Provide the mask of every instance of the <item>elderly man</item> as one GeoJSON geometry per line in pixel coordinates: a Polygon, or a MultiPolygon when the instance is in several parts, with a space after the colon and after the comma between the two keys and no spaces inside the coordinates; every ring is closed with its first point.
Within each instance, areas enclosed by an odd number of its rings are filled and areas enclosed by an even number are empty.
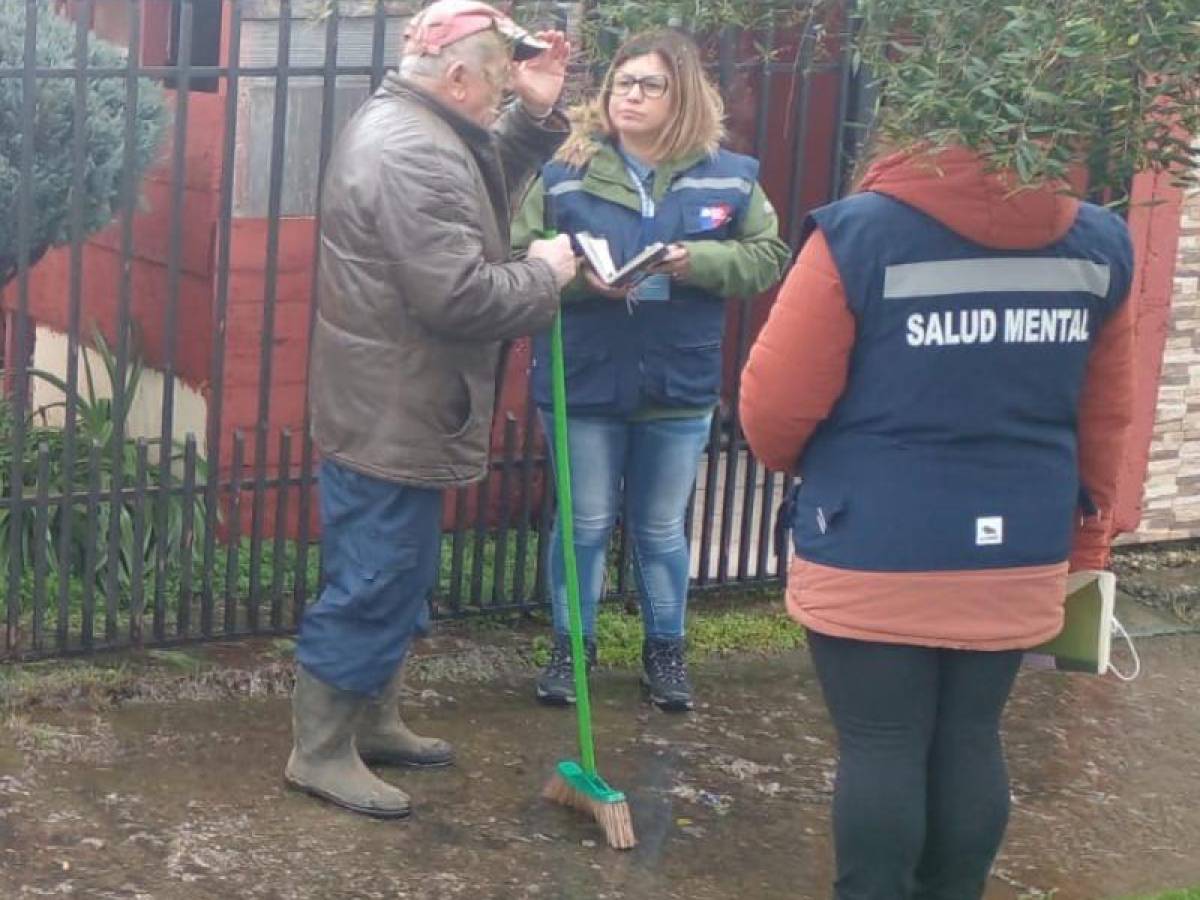
{"type": "Polygon", "coordinates": [[[446,765],[454,754],[446,742],[416,736],[402,723],[397,709],[403,660],[413,637],[428,625],[428,597],[438,575],[442,490],[477,482],[485,473],[502,342],[548,327],[557,309],[559,291],[575,274],[576,262],[566,238],[535,242],[520,261],[509,260],[510,203],[566,136],[566,121],[554,108],[563,86],[569,48],[560,32],[528,34],[491,6],[465,0],[440,0],[419,13],[408,27],[401,65],[346,125],[330,162],[323,191],[317,319],[310,368],[311,433],[323,457],[319,489],[326,586],[301,623],[293,708],[294,747],[284,775],[288,785],[362,814],[399,819],[411,812],[407,795],[375,776],[364,764],[446,765]],[[502,115],[498,107],[509,90],[516,98],[502,115]]]}

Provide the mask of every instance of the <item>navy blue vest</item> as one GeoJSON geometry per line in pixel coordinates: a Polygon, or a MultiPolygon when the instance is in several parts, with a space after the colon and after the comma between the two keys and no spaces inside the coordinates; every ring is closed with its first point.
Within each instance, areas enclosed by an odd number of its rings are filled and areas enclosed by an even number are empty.
{"type": "MultiPolygon", "coordinates": [[[[646,406],[696,409],[715,406],[720,391],[725,307],[723,299],[702,289],[672,282],[670,300],[638,303],[631,312],[622,301],[589,297],[563,306],[564,345],[568,408],[577,415],[624,416],[646,406]]],[[[584,190],[584,170],[550,162],[542,171],[547,201],[553,211],[553,224],[561,234],[587,231],[608,239],[616,266],[621,266],[650,241],[730,240],[745,212],[758,176],[758,163],[754,159],[722,150],[677,174],[656,208],[652,228],[644,231],[640,212],[584,190]]],[[[547,333],[535,337],[532,380],[535,403],[544,408],[551,406],[549,338],[547,333]]]]}
{"type": "Polygon", "coordinates": [[[1083,203],[1073,227],[1059,243],[1036,251],[1001,251],[976,245],[925,214],[879,193],[862,193],[816,211],[809,220],[828,240],[857,327],[845,393],[809,442],[800,463],[801,482],[791,499],[794,548],[806,560],[841,568],[887,572],[962,570],[1054,564],[1068,558],[1076,507],[1082,504],[1077,465],[1077,410],[1090,348],[1105,319],[1123,302],[1131,284],[1133,256],[1126,226],[1114,213],[1083,203]]]}

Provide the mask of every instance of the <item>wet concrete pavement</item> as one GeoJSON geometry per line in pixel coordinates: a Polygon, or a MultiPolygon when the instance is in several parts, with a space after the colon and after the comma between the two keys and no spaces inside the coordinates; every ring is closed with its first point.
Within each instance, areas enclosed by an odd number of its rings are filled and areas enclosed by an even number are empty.
{"type": "MultiPolygon", "coordinates": [[[[694,670],[702,707],[690,717],[668,717],[641,704],[633,672],[603,672],[597,685],[601,772],[630,796],[640,847],[625,855],[607,850],[592,823],[537,796],[556,759],[569,753],[575,737],[571,715],[532,704],[527,674],[509,674],[485,684],[437,680],[418,684],[409,716],[413,726],[455,740],[461,764],[443,772],[385,774],[414,796],[416,815],[405,823],[381,823],[353,817],[284,790],[279,774],[289,746],[288,703],[281,697],[127,704],[105,711],[36,711],[0,727],[0,897],[174,898],[647,898],[827,898],[830,865],[829,804],[836,749],[805,652],[775,657],[712,660],[694,670]]],[[[1200,636],[1171,635],[1141,641],[1147,671],[1136,684],[1041,672],[1023,673],[1006,722],[1015,802],[1009,834],[987,896],[991,900],[1052,896],[1057,900],[1117,898],[1200,882],[1200,636]]]]}

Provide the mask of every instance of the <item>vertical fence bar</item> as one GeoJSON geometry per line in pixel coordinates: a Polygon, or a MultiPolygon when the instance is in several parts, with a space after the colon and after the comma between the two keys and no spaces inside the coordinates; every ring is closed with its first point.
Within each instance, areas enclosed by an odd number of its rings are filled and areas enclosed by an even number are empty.
{"type": "MultiPolygon", "coordinates": [[[[106,555],[104,562],[104,577],[102,583],[100,572],[96,573],[97,585],[103,583],[104,589],[105,619],[105,643],[110,646],[117,644],[119,629],[119,583],[120,561],[118,542],[118,555],[106,555]]],[[[110,530],[115,518],[119,529],[123,505],[118,494],[113,492],[111,479],[105,498],[108,509],[110,530]]],[[[100,528],[89,532],[89,544],[100,544],[100,528]]]]}
{"type": "Polygon", "coordinates": [[[698,584],[707,585],[710,581],[713,528],[715,524],[717,484],[721,452],[721,425],[719,415],[713,415],[708,445],[705,456],[706,465],[705,476],[705,486],[701,524],[701,544],[699,556],[698,584]]]}
{"type": "Polygon", "coordinates": [[[734,427],[739,439],[739,458],[744,451],[745,461],[745,478],[743,486],[739,533],[739,546],[736,575],[739,581],[745,581],[749,576],[749,563],[752,552],[751,537],[756,494],[757,470],[756,462],[741,432],[740,411],[740,391],[742,372],[748,354],[749,344],[751,301],[740,302],[738,309],[738,337],[736,354],[737,368],[734,390],[735,404],[734,427]]]}
{"type": "Polygon", "coordinates": [[[767,30],[766,38],[763,44],[767,49],[766,53],[762,54],[760,62],[760,87],[756,117],[753,152],[756,157],[761,159],[768,149],[767,143],[769,138],[769,121],[774,70],[773,61],[774,53],[777,49],[777,35],[775,23],[772,21],[767,30]]]}
{"type": "Polygon", "coordinates": [[[501,469],[498,530],[495,538],[494,571],[491,602],[493,606],[503,605],[509,595],[506,591],[508,555],[509,531],[511,523],[511,506],[510,502],[512,474],[514,463],[513,453],[516,440],[516,419],[510,412],[505,419],[502,454],[503,458],[501,469]]]}
{"type": "Polygon", "coordinates": [[[488,536],[488,522],[490,503],[492,475],[490,462],[485,477],[476,487],[476,518],[473,537],[471,583],[470,601],[476,607],[483,607],[483,582],[486,559],[485,555],[488,536]]]}
{"type": "Polygon", "coordinates": [[[263,318],[259,372],[258,413],[255,434],[254,484],[250,544],[249,627],[251,632],[258,632],[261,594],[261,554],[263,535],[266,473],[270,430],[270,408],[276,307],[278,296],[278,264],[280,223],[285,156],[291,33],[292,23],[291,0],[280,0],[277,69],[275,85],[269,188],[263,318]]]}
{"type": "Polygon", "coordinates": [[[549,447],[549,437],[543,443],[544,450],[540,462],[542,493],[537,534],[537,554],[535,578],[535,598],[539,605],[548,601],[550,597],[549,579],[550,555],[553,551],[553,523],[557,504],[556,487],[549,447]]]}
{"type": "Polygon", "coordinates": [[[516,540],[516,556],[513,586],[514,598],[524,610],[528,605],[527,589],[527,575],[530,521],[532,514],[532,481],[534,469],[536,414],[536,405],[527,397],[525,411],[523,443],[520,461],[520,474],[518,490],[518,502],[519,516],[516,540]]]}
{"type": "Polygon", "coordinates": [[[10,473],[9,540],[8,552],[6,649],[13,654],[18,653],[20,640],[21,580],[23,557],[25,419],[28,399],[28,379],[29,281],[33,234],[33,203],[31,182],[33,177],[37,55],[36,51],[38,3],[34,0],[26,0],[26,20],[24,40],[24,69],[22,76],[21,144],[17,218],[18,315],[11,322],[16,330],[11,345],[15,350],[16,360],[6,360],[6,365],[15,367],[15,376],[12,383],[13,397],[12,453],[10,473]]]}
{"type": "MultiPolygon", "coordinates": [[[[307,346],[311,347],[315,325],[318,299],[321,243],[321,210],[324,177],[332,147],[337,97],[337,69],[340,22],[340,4],[334,3],[326,20],[318,174],[316,198],[312,279],[311,286],[307,346]]],[[[314,481],[314,450],[311,434],[311,413],[306,403],[305,411],[298,507],[299,520],[293,604],[293,621],[299,625],[307,601],[310,540],[311,497],[314,481]]]]}
{"type": "Polygon", "coordinates": [[[722,26],[718,38],[718,85],[722,96],[728,100],[730,90],[736,75],[736,61],[737,45],[741,32],[740,28],[733,26],[722,26]]]}
{"type": "MultiPolygon", "coordinates": [[[[86,652],[92,650],[94,645],[95,596],[98,542],[92,538],[86,541],[83,572],[82,601],[81,645],[86,652]]],[[[88,465],[87,522],[88,535],[93,536],[97,534],[100,490],[100,471],[101,449],[99,442],[93,441],[89,444],[88,465]]]]}
{"type": "MultiPolygon", "coordinates": [[[[698,584],[707,584],[710,578],[713,520],[715,513],[715,496],[721,448],[721,418],[719,408],[713,417],[705,460],[705,486],[701,527],[701,542],[698,567],[698,584]]],[[[734,33],[728,26],[720,31],[718,47],[718,74],[722,94],[727,94],[733,78],[735,58],[734,33]]],[[[726,484],[726,493],[730,487],[726,484]]]]}
{"type": "Polygon", "coordinates": [[[793,169],[790,184],[788,240],[793,249],[798,249],[803,225],[803,182],[806,160],[810,98],[810,87],[809,70],[813,45],[815,41],[813,29],[810,25],[801,36],[793,78],[800,80],[799,90],[795,91],[795,123],[796,145],[793,169]]]}
{"type": "MultiPolygon", "coordinates": [[[[776,558],[776,570],[778,577],[786,580],[789,552],[789,544],[785,541],[779,546],[774,547],[774,551],[776,558]]],[[[790,474],[786,474],[783,479],[782,490],[782,497],[786,498],[793,487],[795,483],[795,477],[790,474]]]]}
{"type": "MultiPolygon", "coordinates": [[[[760,159],[767,149],[773,80],[772,52],[763,55],[760,72],[760,85],[754,142],[754,154],[760,159]]],[[[741,536],[742,550],[738,578],[747,578],[758,475],[758,462],[752,453],[748,453],[741,536]]],[[[767,544],[771,532],[769,519],[771,510],[769,505],[771,473],[763,468],[763,497],[758,524],[758,545],[755,557],[755,580],[764,580],[767,576],[767,544]]],[[[742,327],[744,339],[741,343],[743,348],[748,348],[751,306],[743,310],[742,327]]],[[[777,37],[774,22],[769,26],[764,46],[772,50],[776,49],[777,37]]],[[[740,358],[744,361],[748,351],[743,349],[740,358]]]]}
{"type": "MultiPolygon", "coordinates": [[[[129,398],[126,389],[130,350],[129,320],[131,316],[133,260],[133,227],[138,201],[137,149],[138,107],[140,88],[137,52],[130,51],[127,59],[124,78],[125,100],[123,140],[124,144],[120,192],[120,243],[121,263],[118,281],[118,311],[115,337],[116,359],[111,383],[113,428],[108,451],[112,468],[109,503],[110,511],[107,535],[89,534],[88,541],[107,540],[105,591],[106,599],[106,641],[115,642],[119,626],[117,621],[122,527],[122,505],[118,499],[124,486],[124,446],[129,398]]],[[[129,47],[138,48],[141,42],[141,12],[139,0],[126,0],[129,47]]]]}
{"type": "Polygon", "coordinates": [[[35,538],[33,548],[34,557],[33,612],[31,642],[34,652],[42,651],[44,644],[44,626],[46,606],[47,556],[49,540],[49,444],[43,440],[38,447],[34,532],[35,538]]]}
{"type": "Polygon", "coordinates": [[[465,546],[468,490],[464,488],[460,488],[455,491],[454,524],[452,543],[450,582],[448,587],[451,610],[455,614],[460,613],[462,608],[465,546]]]}
{"type": "Polygon", "coordinates": [[[276,495],[275,528],[273,549],[271,589],[271,626],[274,631],[282,631],[283,623],[282,597],[283,593],[282,586],[285,564],[288,504],[288,496],[290,492],[290,466],[292,431],[286,428],[281,431],[279,446],[278,486],[276,495]]]}
{"type": "MultiPolygon", "coordinates": [[[[730,400],[729,431],[725,461],[721,508],[720,545],[717,561],[717,583],[723,583],[728,580],[730,543],[732,534],[734,501],[737,488],[737,478],[740,460],[737,385],[740,381],[740,375],[735,372],[734,393],[730,400]]],[[[720,32],[718,49],[719,79],[722,94],[727,96],[736,75],[736,52],[740,29],[725,27],[720,32]]],[[[719,406],[713,418],[720,419],[721,413],[719,406]]],[[[740,357],[735,361],[740,367],[740,357]]],[[[739,328],[739,341],[742,332],[739,328]]]]}
{"type": "Polygon", "coordinates": [[[219,523],[225,368],[232,243],[232,222],[235,158],[237,143],[237,123],[242,15],[241,0],[234,0],[230,5],[231,13],[228,43],[228,68],[225,83],[225,130],[222,154],[218,232],[217,287],[213,318],[213,345],[210,363],[211,383],[206,449],[208,454],[205,490],[205,529],[201,582],[201,635],[212,637],[215,593],[213,577],[216,566],[216,545],[219,523]]]}
{"type": "Polygon", "coordinates": [[[616,585],[609,584],[609,570],[605,572],[603,592],[605,596],[615,592],[617,596],[626,597],[630,594],[629,581],[633,556],[636,551],[632,543],[632,537],[629,525],[629,507],[627,499],[622,494],[620,517],[619,522],[617,558],[616,563],[616,585]]]}
{"type": "Polygon", "coordinates": [[[138,439],[136,443],[136,463],[133,512],[133,538],[136,551],[132,556],[131,573],[130,618],[131,640],[136,647],[142,643],[144,631],[146,575],[146,536],[147,488],[149,473],[149,447],[145,439],[138,439]]]}
{"type": "Polygon", "coordinates": [[[180,535],[179,562],[181,568],[176,627],[176,634],[181,637],[188,636],[191,630],[192,606],[194,600],[193,581],[193,563],[195,535],[196,503],[196,476],[198,457],[197,442],[194,434],[189,433],[185,439],[183,465],[182,522],[180,535]]]}
{"type": "Polygon", "coordinates": [[[223,631],[228,636],[237,632],[237,594],[239,583],[239,577],[241,518],[241,503],[245,438],[243,432],[239,429],[234,432],[228,502],[229,521],[227,528],[227,539],[223,631]]]}
{"type": "Polygon", "coordinates": [[[87,0],[76,7],[75,56],[75,75],[73,107],[72,154],[72,189],[69,230],[70,236],[67,371],[62,453],[62,472],[58,550],[59,573],[56,648],[61,651],[67,648],[69,640],[70,575],[77,563],[73,545],[74,503],[78,429],[77,425],[79,362],[82,303],[83,251],[83,202],[86,184],[87,140],[90,123],[87,115],[89,23],[91,19],[93,0],[87,0]]]}
{"type": "MultiPolygon", "coordinates": [[[[689,552],[689,577],[690,579],[691,566],[695,551],[695,545],[693,540],[697,495],[698,497],[697,484],[693,483],[685,511],[684,530],[689,552]]],[[[697,465],[697,482],[699,477],[699,469],[697,465]]]]}
{"type": "Polygon", "coordinates": [[[846,24],[839,36],[839,86],[836,136],[833,142],[829,196],[831,200],[841,197],[845,190],[844,176],[852,149],[848,144],[848,138],[853,129],[848,128],[848,118],[851,108],[856,105],[857,79],[853,77],[851,61],[854,40],[859,22],[858,17],[854,15],[854,2],[846,2],[846,24]]]}
{"type": "MultiPolygon", "coordinates": [[[[734,510],[740,464],[741,449],[739,438],[739,428],[736,416],[737,403],[736,395],[731,401],[731,412],[729,424],[729,434],[726,445],[721,504],[721,517],[716,580],[720,585],[729,581],[730,552],[734,527],[734,510]]],[[[735,379],[735,390],[739,379],[735,379]]]]}
{"type": "MultiPolygon", "coordinates": [[[[773,530],[772,518],[775,474],[764,466],[758,526],[758,543],[755,564],[756,578],[761,581],[770,578],[769,563],[773,530]]],[[[774,68],[770,54],[762,62],[762,84],[759,102],[756,136],[756,153],[760,155],[766,150],[769,137],[769,125],[771,101],[774,85],[774,68]]],[[[777,49],[778,37],[773,24],[769,31],[767,46],[773,50],[777,49]]],[[[790,193],[797,190],[796,185],[790,184],[790,193]]]]}
{"type": "Polygon", "coordinates": [[[873,102],[873,90],[867,74],[861,66],[856,68],[853,63],[854,49],[858,34],[863,24],[863,18],[855,12],[856,4],[851,3],[851,22],[849,44],[847,49],[849,78],[847,83],[848,93],[843,129],[844,164],[851,177],[841,179],[842,185],[840,196],[850,189],[860,155],[872,124],[870,112],[864,117],[864,109],[871,109],[873,102]]]}
{"type": "Polygon", "coordinates": [[[371,62],[371,74],[370,89],[372,93],[381,85],[385,72],[385,51],[387,24],[386,5],[381,2],[375,5],[375,13],[373,23],[371,62]]]}
{"type": "Polygon", "coordinates": [[[191,51],[194,7],[193,0],[185,0],[179,5],[178,62],[176,70],[176,114],[172,166],[172,188],[168,262],[168,289],[164,328],[164,355],[158,476],[157,521],[158,538],[155,566],[155,637],[160,640],[165,636],[166,581],[170,544],[167,538],[170,505],[173,501],[173,489],[175,355],[178,341],[177,326],[182,261],[181,250],[183,236],[189,99],[191,87],[191,51]]]}
{"type": "Polygon", "coordinates": [[[776,478],[776,474],[764,467],[764,476],[761,494],[760,509],[758,548],[756,563],[759,579],[765,579],[770,575],[769,568],[773,531],[774,493],[776,478]]]}
{"type": "MultiPolygon", "coordinates": [[[[740,371],[735,373],[733,395],[730,399],[729,432],[727,440],[722,494],[720,531],[719,535],[720,547],[717,562],[717,583],[726,583],[729,579],[730,551],[734,527],[734,511],[741,454],[740,427],[738,418],[739,406],[737,391],[740,384],[740,371]]],[[[743,320],[740,324],[738,339],[740,343],[744,324],[743,320]]]]}

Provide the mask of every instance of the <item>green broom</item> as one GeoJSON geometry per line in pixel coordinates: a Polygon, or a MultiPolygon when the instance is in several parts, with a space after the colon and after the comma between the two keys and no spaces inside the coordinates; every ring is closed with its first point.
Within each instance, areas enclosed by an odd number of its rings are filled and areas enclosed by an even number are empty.
{"type": "Polygon", "coordinates": [[[579,736],[580,761],[562,760],[542,793],[545,799],[591,814],[603,830],[608,845],[615,849],[632,849],[636,844],[629,805],[623,793],[610,787],[597,772],[593,739],[577,566],[574,541],[570,459],[567,432],[565,373],[562,334],[562,312],[555,319],[552,335],[552,381],[556,487],[559,505],[558,516],[563,550],[579,736]]]}

